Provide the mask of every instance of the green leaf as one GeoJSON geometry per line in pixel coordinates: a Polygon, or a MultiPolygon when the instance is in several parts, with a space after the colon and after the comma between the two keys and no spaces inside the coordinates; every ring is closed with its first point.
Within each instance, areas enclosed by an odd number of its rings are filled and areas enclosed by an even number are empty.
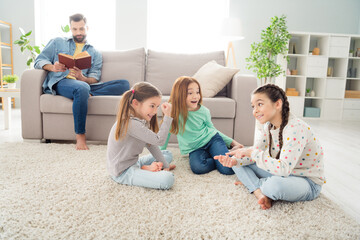
{"type": "Polygon", "coordinates": [[[27,49],[29,49],[30,51],[34,50],[32,49],[34,48],[29,45],[27,45],[27,49]]]}
{"type": "Polygon", "coordinates": [[[33,61],[32,57],[31,59],[30,57],[27,62],[27,66],[31,66],[30,65],[33,61]]]}
{"type": "Polygon", "coordinates": [[[37,54],[40,54],[40,48],[41,47],[37,46],[32,47],[34,48],[37,54]]]}
{"type": "Polygon", "coordinates": [[[26,36],[26,37],[31,35],[32,31],[30,31],[24,35],[26,36]]]}
{"type": "Polygon", "coordinates": [[[64,33],[67,33],[71,30],[70,29],[69,25],[65,25],[67,26],[61,26],[61,28],[64,33]]]}

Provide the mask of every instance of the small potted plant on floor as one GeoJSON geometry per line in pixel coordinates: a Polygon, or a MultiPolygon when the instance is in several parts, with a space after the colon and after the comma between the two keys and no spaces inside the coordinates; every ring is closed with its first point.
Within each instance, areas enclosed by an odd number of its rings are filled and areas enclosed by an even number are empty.
{"type": "Polygon", "coordinates": [[[15,74],[13,75],[5,75],[3,78],[4,81],[7,82],[8,88],[14,88],[12,89],[16,88],[16,81],[18,80],[18,76],[15,74]]]}

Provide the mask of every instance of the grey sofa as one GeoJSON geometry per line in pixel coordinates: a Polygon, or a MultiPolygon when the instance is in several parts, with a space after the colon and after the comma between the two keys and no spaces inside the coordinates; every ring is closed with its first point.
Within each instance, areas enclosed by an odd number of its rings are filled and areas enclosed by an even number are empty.
{"type": "MultiPolygon", "coordinates": [[[[103,64],[101,81],[105,82],[116,79],[127,79],[131,86],[137,82],[146,81],[151,83],[160,89],[163,94],[163,101],[168,100],[174,80],[183,75],[191,76],[195,74],[198,69],[209,61],[214,60],[219,64],[224,65],[225,57],[222,51],[197,54],[180,54],[166,53],[150,50],[146,53],[144,48],[130,50],[102,52],[103,56],[103,64]]],[[[46,76],[47,71],[32,69],[24,72],[21,78],[21,103],[22,135],[24,139],[75,140],[72,110],[72,100],[63,97],[42,93],[42,84],[46,76]]],[[[219,96],[203,99],[203,104],[210,109],[213,123],[217,129],[241,143],[247,145],[253,145],[254,127],[255,123],[250,105],[250,94],[256,87],[256,77],[236,74],[219,96]]],[[[89,98],[88,105],[88,113],[86,125],[86,134],[87,140],[100,141],[106,141],[111,127],[115,121],[119,102],[122,96],[94,96],[89,98]]],[[[170,143],[176,143],[176,136],[171,136],[170,143]]],[[[161,111],[158,115],[161,119],[161,111]]]]}

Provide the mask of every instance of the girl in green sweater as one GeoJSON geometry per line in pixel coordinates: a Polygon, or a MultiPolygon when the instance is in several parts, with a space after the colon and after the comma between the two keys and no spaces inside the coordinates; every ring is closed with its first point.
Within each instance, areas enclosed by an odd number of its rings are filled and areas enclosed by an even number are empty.
{"type": "MultiPolygon", "coordinates": [[[[223,134],[216,129],[211,121],[211,117],[209,109],[202,105],[202,97],[200,85],[196,79],[184,76],[177,79],[173,86],[169,101],[172,105],[171,115],[173,119],[170,132],[178,136],[177,137],[181,154],[189,154],[190,164],[191,170],[196,174],[204,174],[216,169],[223,174],[229,175],[234,174],[233,169],[224,166],[212,157],[219,155],[225,155],[228,151],[228,147],[243,147],[239,143],[223,134]]],[[[169,135],[166,143],[163,147],[164,150],[167,145],[170,135],[169,135]]]]}

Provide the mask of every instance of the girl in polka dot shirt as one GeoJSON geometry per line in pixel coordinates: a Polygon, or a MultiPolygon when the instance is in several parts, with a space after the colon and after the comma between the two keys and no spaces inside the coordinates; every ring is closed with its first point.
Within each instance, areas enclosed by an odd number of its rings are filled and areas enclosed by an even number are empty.
{"type": "Polygon", "coordinates": [[[320,193],[322,184],[326,182],[324,177],[323,154],[323,150],[311,129],[305,122],[291,114],[289,110],[289,104],[285,92],[277,86],[272,84],[267,84],[255,90],[252,96],[251,102],[253,109],[253,114],[257,121],[257,130],[255,144],[253,147],[234,150],[226,154],[226,156],[218,156],[214,157],[227,167],[232,167],[238,178],[251,193],[254,193],[262,209],[269,209],[272,205],[272,201],[281,200],[293,202],[300,201],[309,201],[315,199],[320,193]]]}

